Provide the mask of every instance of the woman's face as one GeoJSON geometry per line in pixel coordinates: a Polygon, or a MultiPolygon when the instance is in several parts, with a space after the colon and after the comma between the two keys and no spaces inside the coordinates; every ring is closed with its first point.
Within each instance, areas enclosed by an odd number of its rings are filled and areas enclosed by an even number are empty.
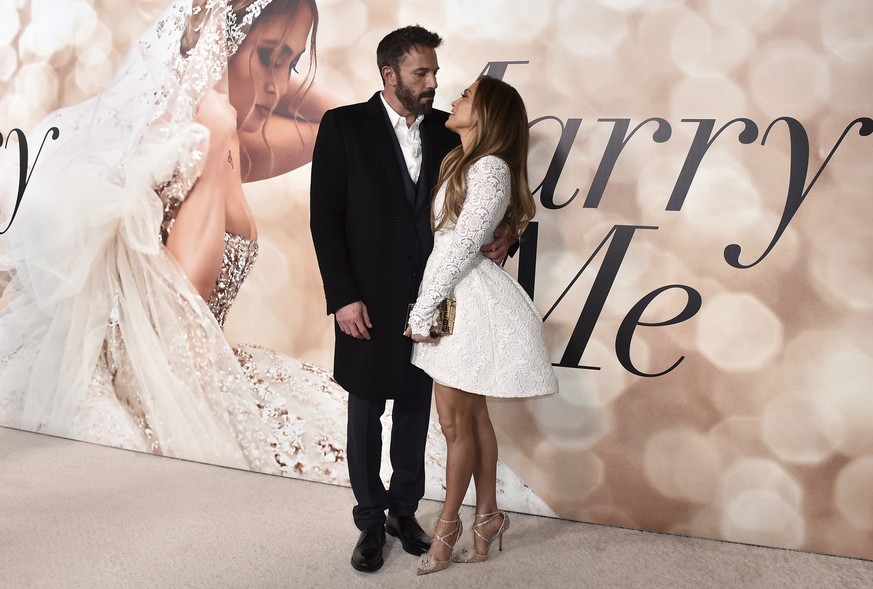
{"type": "Polygon", "coordinates": [[[475,127],[477,117],[473,111],[473,100],[478,82],[477,81],[464,91],[460,97],[451,103],[452,110],[446,123],[446,127],[455,132],[461,134],[475,127]]]}
{"type": "Polygon", "coordinates": [[[261,129],[276,107],[281,96],[286,92],[291,71],[304,51],[312,22],[312,12],[307,2],[302,2],[292,14],[275,14],[265,19],[256,20],[237,52],[228,61],[228,87],[229,99],[237,114],[237,129],[242,132],[255,132],[261,129]]]}

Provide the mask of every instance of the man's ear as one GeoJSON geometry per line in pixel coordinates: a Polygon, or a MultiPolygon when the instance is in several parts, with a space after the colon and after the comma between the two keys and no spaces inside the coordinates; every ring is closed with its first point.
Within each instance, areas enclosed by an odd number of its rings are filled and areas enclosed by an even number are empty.
{"type": "Polygon", "coordinates": [[[382,66],[381,72],[383,80],[383,84],[387,86],[396,86],[397,79],[395,70],[389,65],[382,66]]]}

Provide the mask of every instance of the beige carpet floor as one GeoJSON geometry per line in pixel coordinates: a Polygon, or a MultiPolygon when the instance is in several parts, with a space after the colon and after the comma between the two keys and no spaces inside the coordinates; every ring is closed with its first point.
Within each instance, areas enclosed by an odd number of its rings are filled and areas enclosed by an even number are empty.
{"type": "MultiPolygon", "coordinates": [[[[387,539],[385,567],[375,573],[359,573],[348,562],[357,534],[350,517],[354,497],[349,489],[146,455],[0,427],[0,588],[161,588],[432,587],[725,588],[873,588],[873,562],[593,525],[515,514],[502,552],[480,565],[454,565],[439,574],[415,577],[416,558],[405,553],[394,538],[387,539]]],[[[439,508],[437,503],[424,501],[418,515],[428,529],[439,508]]]]}

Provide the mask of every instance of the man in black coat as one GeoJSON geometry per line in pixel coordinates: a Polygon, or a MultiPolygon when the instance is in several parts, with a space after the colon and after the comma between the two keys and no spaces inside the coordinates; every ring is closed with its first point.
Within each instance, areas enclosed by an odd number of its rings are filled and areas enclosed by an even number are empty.
{"type": "MultiPolygon", "coordinates": [[[[443,157],[460,142],[458,136],[444,127],[449,114],[432,108],[438,67],[436,51],[443,39],[417,25],[394,30],[381,41],[376,52],[384,88],[368,101],[328,111],[322,119],[314,148],[311,183],[311,231],[327,300],[327,312],[335,314],[335,378],[349,393],[347,454],[350,479],[357,503],[353,510],[354,522],[361,532],[350,562],[359,571],[375,571],[383,565],[382,551],[386,532],[400,538],[405,551],[416,555],[426,552],[431,541],[414,516],[425,487],[424,453],[430,414],[432,379],[410,363],[412,341],[403,335],[408,307],[416,298],[425,264],[433,245],[430,218],[430,198],[443,157]],[[381,418],[388,399],[394,399],[390,454],[393,473],[387,491],[380,477],[382,438],[381,418]]],[[[506,247],[501,240],[493,257],[506,255],[506,247]]]]}

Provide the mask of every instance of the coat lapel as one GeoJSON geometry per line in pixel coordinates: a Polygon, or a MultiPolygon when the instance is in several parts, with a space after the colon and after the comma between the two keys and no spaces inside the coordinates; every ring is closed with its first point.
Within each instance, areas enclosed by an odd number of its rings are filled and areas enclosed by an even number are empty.
{"type": "Polygon", "coordinates": [[[407,173],[401,167],[395,152],[394,139],[378,92],[367,102],[367,112],[368,116],[367,123],[369,132],[372,139],[372,146],[378,155],[389,183],[391,194],[398,195],[405,203],[409,204],[405,197],[406,193],[401,174],[407,173]]]}

